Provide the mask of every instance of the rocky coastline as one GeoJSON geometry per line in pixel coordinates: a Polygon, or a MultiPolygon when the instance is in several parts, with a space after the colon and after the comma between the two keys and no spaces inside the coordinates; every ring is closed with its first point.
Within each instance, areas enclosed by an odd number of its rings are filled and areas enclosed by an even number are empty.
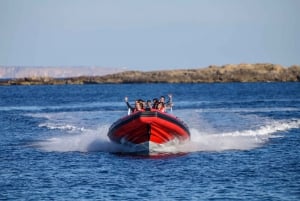
{"type": "Polygon", "coordinates": [[[293,65],[289,67],[285,67],[275,64],[238,64],[234,65],[230,64],[231,65],[215,66],[210,66],[206,68],[173,70],[151,71],[127,71],[101,76],[85,76],[66,78],[36,77],[31,77],[11,79],[0,80],[0,86],[21,85],[54,85],[77,84],[94,84],[117,83],[115,84],[124,83],[215,83],[238,82],[300,82],[300,65],[293,65]]]}

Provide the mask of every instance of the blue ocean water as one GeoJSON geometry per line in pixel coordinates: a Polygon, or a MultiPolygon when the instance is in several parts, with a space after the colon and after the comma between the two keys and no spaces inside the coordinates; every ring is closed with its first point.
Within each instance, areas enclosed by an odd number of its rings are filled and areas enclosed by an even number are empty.
{"type": "Polygon", "coordinates": [[[229,83],[225,84],[114,84],[92,85],[34,86],[18,86],[0,87],[0,200],[248,200],[300,200],[300,83],[229,83]],[[165,154],[150,157],[117,154],[119,148],[110,142],[107,136],[108,127],[120,117],[127,114],[127,109],[123,100],[126,95],[132,103],[136,98],[150,99],[172,93],[174,101],[173,114],[185,121],[191,130],[191,141],[183,146],[165,148],[165,154]]]}

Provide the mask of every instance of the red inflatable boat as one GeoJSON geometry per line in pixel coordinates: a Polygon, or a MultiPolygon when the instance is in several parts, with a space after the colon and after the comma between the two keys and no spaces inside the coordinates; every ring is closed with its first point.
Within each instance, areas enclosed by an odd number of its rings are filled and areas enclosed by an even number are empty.
{"type": "Polygon", "coordinates": [[[180,144],[190,139],[190,133],[188,128],[185,123],[173,115],[166,113],[162,112],[156,111],[150,111],[136,112],[120,119],[113,123],[109,130],[108,135],[111,141],[132,147],[134,152],[139,152],[148,153],[155,152],[155,147],[160,147],[164,145],[180,144]]]}

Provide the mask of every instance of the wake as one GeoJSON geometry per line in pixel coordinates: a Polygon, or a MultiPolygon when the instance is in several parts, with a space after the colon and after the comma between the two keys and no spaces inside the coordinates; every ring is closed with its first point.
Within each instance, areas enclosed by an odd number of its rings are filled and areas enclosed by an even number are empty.
{"type": "MultiPolygon", "coordinates": [[[[219,132],[215,133],[205,130],[201,130],[194,128],[190,128],[191,135],[191,139],[188,143],[166,146],[160,146],[158,152],[167,154],[186,153],[204,151],[216,151],[218,152],[228,150],[248,150],[263,146],[266,143],[272,138],[277,137],[282,137],[283,133],[291,129],[300,128],[300,119],[290,119],[292,120],[275,121],[275,120],[268,123],[255,129],[244,130],[231,132],[219,132]]],[[[32,145],[44,151],[53,152],[106,152],[110,153],[131,152],[132,150],[127,147],[111,142],[107,136],[109,125],[104,125],[96,129],[91,130],[87,129],[82,129],[80,133],[63,135],[54,137],[41,141],[36,142],[32,145]]]]}

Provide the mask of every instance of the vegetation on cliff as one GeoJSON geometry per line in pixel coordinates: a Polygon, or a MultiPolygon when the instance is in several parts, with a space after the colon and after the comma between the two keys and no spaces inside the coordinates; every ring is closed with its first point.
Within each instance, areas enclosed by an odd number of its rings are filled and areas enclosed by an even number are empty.
{"type": "Polygon", "coordinates": [[[0,85],[29,85],[52,84],[89,84],[112,83],[202,83],[225,82],[300,82],[300,65],[294,65],[287,68],[274,64],[239,64],[237,65],[211,66],[206,68],[174,70],[152,71],[147,72],[139,71],[128,71],[102,76],[85,76],[70,78],[55,78],[41,77],[23,78],[0,81],[0,85]]]}

